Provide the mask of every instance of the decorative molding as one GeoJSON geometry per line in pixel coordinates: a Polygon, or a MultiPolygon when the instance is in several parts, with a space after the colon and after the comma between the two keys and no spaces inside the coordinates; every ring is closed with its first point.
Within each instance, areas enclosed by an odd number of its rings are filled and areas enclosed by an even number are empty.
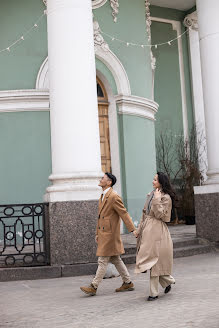
{"type": "Polygon", "coordinates": [[[183,123],[184,137],[185,140],[188,140],[189,133],[188,124],[187,104],[186,99],[186,86],[185,81],[184,64],[183,55],[182,38],[178,36],[182,35],[181,34],[181,22],[179,21],[172,20],[155,17],[151,17],[152,22],[154,21],[166,23],[172,25],[173,30],[176,30],[178,39],[177,38],[178,49],[179,61],[180,81],[181,90],[182,108],[183,123]]]}
{"type": "Polygon", "coordinates": [[[156,69],[156,59],[154,55],[153,54],[152,50],[150,51],[151,59],[151,67],[153,71],[156,69]]]}
{"type": "Polygon", "coordinates": [[[92,0],[92,8],[95,9],[96,9],[104,5],[107,1],[108,0],[92,0]]]}
{"type": "Polygon", "coordinates": [[[33,89],[29,89],[31,90],[14,90],[0,91],[0,113],[3,112],[13,112],[34,111],[48,111],[49,109],[49,94],[48,90],[41,90],[41,91],[33,89]]]}
{"type": "Polygon", "coordinates": [[[38,72],[36,82],[36,89],[40,90],[41,89],[46,90],[44,89],[49,90],[49,72],[48,61],[48,57],[46,57],[46,58],[43,62],[38,72]]]}
{"type": "Polygon", "coordinates": [[[183,22],[184,26],[188,28],[190,28],[196,31],[198,31],[198,22],[197,13],[196,11],[186,16],[183,22]]]}
{"type": "Polygon", "coordinates": [[[119,0],[110,0],[110,4],[112,9],[112,14],[114,22],[117,22],[117,16],[119,12],[119,0]]]}
{"type": "Polygon", "coordinates": [[[42,0],[45,6],[47,6],[47,0],[42,0]]]}
{"type": "Polygon", "coordinates": [[[101,36],[101,31],[99,25],[100,24],[96,21],[94,21],[93,24],[93,30],[94,40],[95,52],[97,47],[101,47],[104,51],[108,51],[109,50],[109,46],[108,45],[105,41],[102,35],[101,36]]]}
{"type": "Polygon", "coordinates": [[[218,193],[219,193],[219,184],[208,184],[210,185],[195,186],[194,189],[194,193],[195,195],[200,194],[218,193]]]}
{"type": "Polygon", "coordinates": [[[149,43],[151,40],[151,25],[150,10],[150,2],[147,0],[145,0],[145,13],[146,23],[146,27],[148,39],[149,43]]]}
{"type": "Polygon", "coordinates": [[[118,113],[121,114],[131,115],[134,116],[146,118],[154,121],[155,119],[155,115],[158,109],[159,105],[155,102],[149,99],[141,97],[131,95],[129,96],[121,95],[117,95],[116,97],[115,95],[116,104],[118,105],[119,109],[118,113]]]}

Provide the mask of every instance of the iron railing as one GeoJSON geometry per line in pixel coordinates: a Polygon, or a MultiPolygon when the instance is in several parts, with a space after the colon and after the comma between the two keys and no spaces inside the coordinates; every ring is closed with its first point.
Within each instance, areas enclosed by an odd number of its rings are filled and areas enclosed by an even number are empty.
{"type": "Polygon", "coordinates": [[[48,265],[48,259],[46,237],[46,215],[48,208],[48,203],[38,203],[36,204],[26,204],[4,205],[0,205],[0,267],[30,266],[48,265]]]}

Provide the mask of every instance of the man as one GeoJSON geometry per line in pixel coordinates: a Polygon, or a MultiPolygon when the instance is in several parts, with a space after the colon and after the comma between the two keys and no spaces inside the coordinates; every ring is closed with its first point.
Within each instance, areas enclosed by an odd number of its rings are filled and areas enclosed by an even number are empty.
{"type": "Polygon", "coordinates": [[[118,292],[134,290],[134,285],[131,281],[130,276],[126,267],[120,256],[120,255],[124,253],[124,249],[120,234],[120,217],[122,218],[129,232],[133,232],[136,237],[136,232],[135,227],[126,209],[125,208],[121,199],[118,195],[112,188],[116,182],[116,178],[113,174],[106,172],[99,182],[99,186],[102,187],[102,194],[99,200],[99,214],[97,223],[95,240],[97,244],[98,268],[95,276],[89,287],[79,287],[85,293],[92,296],[96,295],[96,291],[106,272],[108,263],[110,262],[114,264],[120,275],[123,281],[122,287],[116,289],[116,292],[118,292]]]}

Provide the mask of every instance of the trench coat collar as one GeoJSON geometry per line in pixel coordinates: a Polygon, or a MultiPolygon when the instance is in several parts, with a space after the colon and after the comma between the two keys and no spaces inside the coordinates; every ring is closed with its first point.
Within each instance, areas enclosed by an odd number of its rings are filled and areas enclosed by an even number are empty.
{"type": "Polygon", "coordinates": [[[103,203],[101,200],[101,196],[100,198],[99,201],[99,214],[100,214],[104,206],[108,199],[108,198],[113,190],[112,187],[111,187],[109,191],[108,191],[104,197],[103,203]]]}

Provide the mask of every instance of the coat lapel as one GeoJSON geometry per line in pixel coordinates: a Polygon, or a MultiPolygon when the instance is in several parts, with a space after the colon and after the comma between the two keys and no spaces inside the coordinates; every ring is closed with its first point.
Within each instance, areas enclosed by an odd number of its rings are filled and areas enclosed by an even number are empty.
{"type": "Polygon", "coordinates": [[[113,189],[111,187],[110,189],[106,194],[104,197],[104,199],[102,203],[101,198],[100,196],[99,203],[99,216],[101,212],[104,207],[104,206],[106,203],[108,199],[108,198],[110,195],[113,189]]]}

